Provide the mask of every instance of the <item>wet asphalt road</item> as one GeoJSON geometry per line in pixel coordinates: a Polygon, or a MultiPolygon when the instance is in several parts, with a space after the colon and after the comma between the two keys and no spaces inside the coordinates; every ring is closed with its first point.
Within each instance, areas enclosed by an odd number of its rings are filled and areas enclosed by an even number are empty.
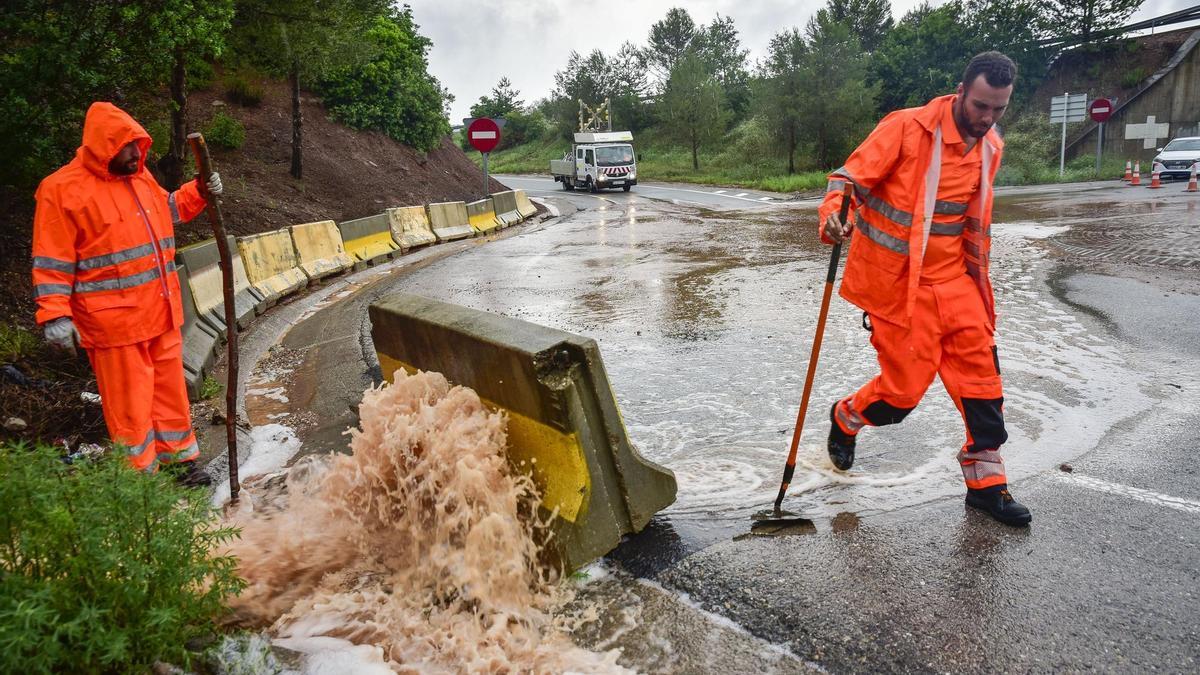
{"type": "MultiPolygon", "coordinates": [[[[952,456],[963,434],[955,411],[936,381],[922,405],[902,426],[864,433],[856,468],[847,476],[831,470],[821,448],[828,423],[818,411],[871,376],[875,364],[856,310],[838,299],[831,315],[798,472],[787,506],[813,517],[816,528],[808,535],[777,538],[746,537],[750,514],[773,499],[806,366],[827,252],[815,242],[813,205],[694,186],[637,186],[632,193],[568,194],[526,178],[505,178],[511,185],[554,200],[566,216],[486,243],[476,240],[418,254],[399,273],[340,281],[256,326],[248,342],[262,357],[246,403],[251,423],[283,422],[298,425],[306,452],[340,448],[360,391],[375,378],[365,340],[365,305],[396,288],[596,337],[634,442],[646,456],[677,471],[679,502],[609,557],[620,570],[690,599],[795,657],[783,668],[774,649],[769,663],[725,658],[725,667],[688,666],[684,670],[826,668],[835,671],[1196,670],[1200,654],[1196,602],[1200,593],[1200,494],[1197,477],[1200,370],[1200,244],[1200,195],[1103,185],[1003,191],[997,207],[993,274],[1000,312],[998,331],[1011,439],[1004,451],[1015,494],[1035,511],[1029,530],[1008,529],[963,508],[960,475],[952,456]],[[271,353],[272,331],[286,333],[271,353]]],[[[642,670],[670,670],[667,658],[626,646],[642,670]]]]}

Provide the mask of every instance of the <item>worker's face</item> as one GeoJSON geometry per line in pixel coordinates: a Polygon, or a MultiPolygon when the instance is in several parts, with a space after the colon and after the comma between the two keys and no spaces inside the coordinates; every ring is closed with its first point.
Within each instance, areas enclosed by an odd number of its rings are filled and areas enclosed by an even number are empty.
{"type": "Polygon", "coordinates": [[[131,175],[137,172],[140,163],[141,153],[136,140],[125,145],[109,163],[109,172],[115,175],[131,175]]]}
{"type": "Polygon", "coordinates": [[[1012,84],[1002,87],[994,87],[988,83],[985,76],[981,74],[966,86],[960,83],[957,89],[958,97],[958,104],[955,109],[956,122],[972,136],[976,138],[983,138],[988,131],[1006,112],[1013,89],[1012,84]]]}

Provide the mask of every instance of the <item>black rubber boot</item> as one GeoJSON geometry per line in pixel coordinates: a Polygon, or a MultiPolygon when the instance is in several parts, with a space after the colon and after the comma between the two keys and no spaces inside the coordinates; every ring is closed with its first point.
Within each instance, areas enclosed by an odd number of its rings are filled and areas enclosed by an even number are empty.
{"type": "Polygon", "coordinates": [[[855,454],[856,436],[844,432],[836,420],[836,407],[839,403],[835,401],[830,412],[831,427],[827,445],[828,453],[831,461],[837,469],[844,471],[849,470],[853,465],[855,454]]]}
{"type": "Polygon", "coordinates": [[[1011,495],[1006,485],[998,485],[979,490],[968,489],[966,497],[966,505],[985,512],[998,521],[1007,525],[1018,527],[1027,526],[1033,518],[1030,510],[1015,500],[1011,495]]]}
{"type": "Polygon", "coordinates": [[[183,486],[191,488],[206,487],[212,485],[212,477],[200,466],[198,461],[190,461],[183,463],[183,467],[174,467],[174,477],[177,483],[183,486]]]}

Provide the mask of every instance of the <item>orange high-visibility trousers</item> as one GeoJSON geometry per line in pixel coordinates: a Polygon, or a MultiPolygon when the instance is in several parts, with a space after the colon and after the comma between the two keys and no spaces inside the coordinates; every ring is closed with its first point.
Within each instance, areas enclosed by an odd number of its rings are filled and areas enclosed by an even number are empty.
{"type": "Polygon", "coordinates": [[[871,342],[878,354],[880,373],[850,397],[837,403],[835,418],[845,432],[855,434],[864,426],[881,426],[900,422],[917,406],[935,376],[939,376],[963,418],[966,429],[966,440],[957,456],[968,488],[979,489],[1007,483],[999,448],[1007,439],[1002,412],[1003,396],[999,362],[987,314],[977,285],[965,274],[956,280],[940,284],[919,286],[911,327],[906,328],[872,316],[871,342]]]}
{"type": "Polygon", "coordinates": [[[129,345],[88,349],[88,354],[95,372],[107,427],[112,441],[125,447],[131,464],[137,469],[154,472],[160,465],[194,460],[200,455],[192,427],[182,363],[182,342],[180,330],[176,328],[151,339],[129,345]]]}

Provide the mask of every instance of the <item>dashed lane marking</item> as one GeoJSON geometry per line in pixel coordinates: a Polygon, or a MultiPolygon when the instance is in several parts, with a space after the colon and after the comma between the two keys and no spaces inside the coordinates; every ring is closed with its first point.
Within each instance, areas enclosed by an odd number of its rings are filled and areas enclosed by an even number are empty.
{"type": "Polygon", "coordinates": [[[743,192],[735,195],[733,196],[738,197],[744,197],[750,193],[743,192]]]}
{"type": "Polygon", "coordinates": [[[1069,474],[1061,473],[1054,476],[1061,482],[1071,484],[1102,492],[1125,497],[1139,501],[1188,513],[1200,515],[1200,502],[1185,499],[1091,477],[1077,474],[1069,474]]]}
{"type": "Polygon", "coordinates": [[[721,195],[726,194],[727,191],[723,190],[717,190],[719,191],[715,191],[711,194],[721,195]]]}

